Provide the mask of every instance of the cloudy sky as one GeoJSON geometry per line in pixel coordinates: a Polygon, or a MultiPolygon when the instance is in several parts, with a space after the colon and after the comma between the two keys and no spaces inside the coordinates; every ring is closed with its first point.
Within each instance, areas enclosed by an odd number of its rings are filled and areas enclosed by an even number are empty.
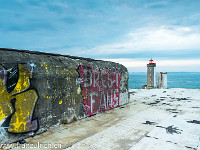
{"type": "Polygon", "coordinates": [[[0,48],[12,48],[64,54],[76,56],[87,57],[97,59],[109,60],[123,64],[128,68],[130,72],[145,72],[148,60],[152,57],[157,64],[157,71],[191,71],[200,72],[200,0],[8,0],[0,0],[0,48]]]}

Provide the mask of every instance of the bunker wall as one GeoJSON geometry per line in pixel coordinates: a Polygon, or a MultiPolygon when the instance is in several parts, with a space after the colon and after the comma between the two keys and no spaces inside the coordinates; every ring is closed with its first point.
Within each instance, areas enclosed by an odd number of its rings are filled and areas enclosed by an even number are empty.
{"type": "Polygon", "coordinates": [[[47,130],[56,125],[64,123],[69,123],[77,119],[79,119],[109,110],[129,102],[128,97],[128,73],[127,68],[120,64],[112,62],[77,57],[43,53],[39,52],[14,50],[12,49],[0,49],[0,132],[1,130],[0,139],[1,143],[9,143],[20,140],[33,134],[38,134],[47,130]]]}

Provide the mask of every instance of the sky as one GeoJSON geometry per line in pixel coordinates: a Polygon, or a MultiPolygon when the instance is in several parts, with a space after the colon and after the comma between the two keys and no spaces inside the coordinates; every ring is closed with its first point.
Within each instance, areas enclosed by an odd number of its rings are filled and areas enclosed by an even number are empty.
{"type": "Polygon", "coordinates": [[[0,48],[10,48],[45,52],[84,57],[96,59],[107,60],[123,64],[127,67],[130,72],[146,72],[146,65],[151,57],[157,64],[157,71],[172,72],[200,72],[200,0],[8,0],[0,0],[0,48]]]}

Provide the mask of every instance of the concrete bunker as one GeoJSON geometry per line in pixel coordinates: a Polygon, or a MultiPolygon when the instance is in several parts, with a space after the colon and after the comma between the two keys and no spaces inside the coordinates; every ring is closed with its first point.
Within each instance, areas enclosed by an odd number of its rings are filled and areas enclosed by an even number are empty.
{"type": "Polygon", "coordinates": [[[46,53],[31,51],[8,49],[0,49],[0,133],[1,144],[15,142],[30,136],[31,133],[38,134],[47,130],[51,127],[58,124],[70,122],[76,119],[80,119],[89,116],[120,106],[129,102],[128,97],[128,77],[129,79],[127,68],[120,64],[112,62],[72,56],[46,53]]]}

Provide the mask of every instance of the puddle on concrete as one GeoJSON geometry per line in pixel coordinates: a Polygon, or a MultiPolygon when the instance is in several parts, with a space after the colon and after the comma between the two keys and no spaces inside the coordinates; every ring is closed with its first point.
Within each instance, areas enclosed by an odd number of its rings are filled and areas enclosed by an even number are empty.
{"type": "Polygon", "coordinates": [[[177,101],[188,100],[190,99],[184,98],[177,98],[176,97],[177,101]]]}
{"type": "Polygon", "coordinates": [[[166,109],[166,111],[175,112],[178,110],[176,109],[166,109]]]}
{"type": "Polygon", "coordinates": [[[168,134],[172,134],[172,136],[175,132],[177,134],[181,134],[181,133],[183,130],[176,128],[178,127],[173,127],[173,125],[171,126],[165,127],[159,126],[155,126],[158,127],[166,129],[166,133],[168,134]]]}
{"type": "Polygon", "coordinates": [[[196,120],[191,120],[193,121],[186,121],[189,123],[200,124],[200,121],[196,120]]]}
{"type": "Polygon", "coordinates": [[[152,103],[147,104],[150,105],[155,105],[159,103],[161,101],[156,101],[152,103]]]}
{"type": "Polygon", "coordinates": [[[178,113],[180,112],[174,111],[171,113],[178,113]]]}
{"type": "Polygon", "coordinates": [[[149,121],[144,122],[146,123],[141,123],[144,124],[149,125],[153,125],[157,124],[157,123],[149,121]]]}
{"type": "Polygon", "coordinates": [[[182,131],[184,131],[177,128],[178,127],[173,127],[173,124],[172,126],[168,126],[166,129],[166,132],[169,134],[174,134],[172,133],[181,134],[182,131]]]}
{"type": "Polygon", "coordinates": [[[177,143],[171,141],[167,141],[165,142],[171,143],[176,145],[177,143]]]}
{"type": "Polygon", "coordinates": [[[174,106],[169,103],[162,103],[162,105],[163,105],[174,106]]]}
{"type": "Polygon", "coordinates": [[[190,147],[188,146],[184,146],[189,149],[197,150],[198,149],[190,147]]]}

